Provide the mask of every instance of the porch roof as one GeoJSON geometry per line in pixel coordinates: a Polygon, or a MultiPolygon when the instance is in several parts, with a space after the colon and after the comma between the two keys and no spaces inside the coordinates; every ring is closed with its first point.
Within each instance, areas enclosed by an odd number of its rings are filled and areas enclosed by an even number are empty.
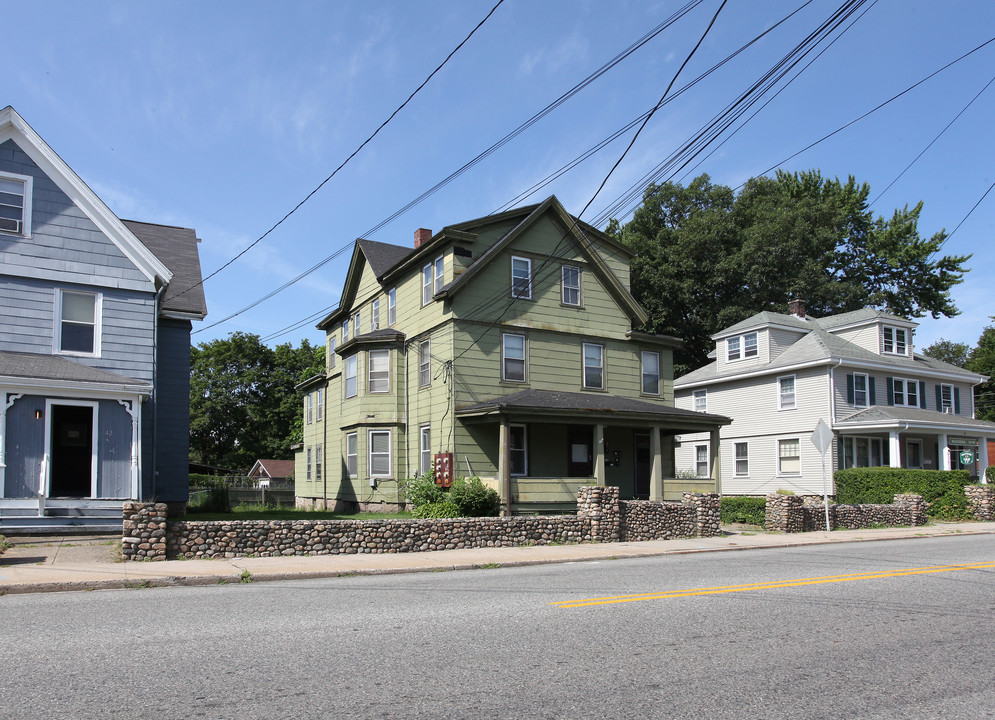
{"type": "Polygon", "coordinates": [[[603,393],[568,392],[530,389],[457,409],[455,413],[458,418],[477,418],[518,414],[555,416],[562,419],[582,419],[587,421],[606,420],[639,420],[683,431],[702,430],[730,424],[732,419],[720,415],[691,411],[657,403],[603,393]]]}
{"type": "Polygon", "coordinates": [[[906,426],[919,430],[933,430],[937,432],[954,432],[973,431],[990,436],[995,436],[995,423],[977,419],[966,416],[908,407],[875,405],[834,423],[834,429],[841,431],[854,431],[876,429],[898,429],[906,426]]]}
{"type": "Polygon", "coordinates": [[[152,393],[152,385],[137,379],[94,368],[61,356],[0,351],[0,383],[23,385],[43,385],[47,387],[63,386],[74,387],[88,387],[146,394],[152,393]]]}

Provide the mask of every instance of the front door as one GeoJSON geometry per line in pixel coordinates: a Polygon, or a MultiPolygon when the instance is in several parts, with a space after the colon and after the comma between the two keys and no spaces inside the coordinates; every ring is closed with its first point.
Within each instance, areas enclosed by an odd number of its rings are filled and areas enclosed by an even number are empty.
{"type": "Polygon", "coordinates": [[[593,427],[569,427],[568,432],[568,444],[567,473],[568,477],[593,477],[593,427]]]}
{"type": "Polygon", "coordinates": [[[906,446],[906,468],[923,469],[922,444],[921,440],[908,440],[906,446]]]}
{"type": "Polygon", "coordinates": [[[651,461],[650,438],[649,434],[641,433],[635,433],[634,438],[635,448],[634,453],[635,465],[635,498],[640,499],[648,499],[650,491],[651,469],[651,461]]]}
{"type": "Polygon", "coordinates": [[[61,405],[51,405],[51,433],[50,456],[51,460],[50,489],[49,495],[53,497],[90,497],[92,492],[93,448],[93,420],[94,410],[92,406],[61,405]]]}

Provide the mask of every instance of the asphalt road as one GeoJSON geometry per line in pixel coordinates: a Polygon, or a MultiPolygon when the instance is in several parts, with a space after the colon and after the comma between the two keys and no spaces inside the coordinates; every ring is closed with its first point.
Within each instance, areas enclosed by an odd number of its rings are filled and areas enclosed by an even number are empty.
{"type": "Polygon", "coordinates": [[[0,597],[0,718],[14,718],[970,718],[994,718],[995,537],[975,536],[690,555],[456,572],[356,577],[193,588],[159,588],[0,597]]]}

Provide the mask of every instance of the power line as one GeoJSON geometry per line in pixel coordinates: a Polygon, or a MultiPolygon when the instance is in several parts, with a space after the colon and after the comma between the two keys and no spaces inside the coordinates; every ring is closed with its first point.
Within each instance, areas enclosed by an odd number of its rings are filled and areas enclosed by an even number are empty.
{"type": "Polygon", "coordinates": [[[197,283],[177,294],[177,297],[198,287],[218,274],[244,255],[270,234],[307,202],[358,154],[361,150],[377,136],[380,132],[427,84],[470,39],[484,24],[505,0],[499,0],[487,14],[471,31],[419,85],[374,131],[323,180],[289,211],[263,234],[253,241],[235,256],[197,283]]]}

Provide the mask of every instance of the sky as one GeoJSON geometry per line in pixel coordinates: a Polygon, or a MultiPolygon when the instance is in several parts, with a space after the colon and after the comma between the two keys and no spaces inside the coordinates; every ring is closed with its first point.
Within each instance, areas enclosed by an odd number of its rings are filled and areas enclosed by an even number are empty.
{"type": "MultiPolygon", "coordinates": [[[[355,238],[411,246],[416,228],[439,228],[556,195],[569,211],[604,228],[603,214],[716,115],[831,15],[843,0],[728,0],[706,32],[722,0],[704,0],[606,73],[440,189],[384,225],[384,221],[473,159],[685,6],[685,1],[505,0],[397,115],[326,183],[322,185],[484,19],[499,0],[461,0],[136,2],[132,0],[5,0],[5,43],[8,66],[0,81],[0,107],[11,104],[120,218],[196,228],[204,276],[217,272],[308,198],[273,231],[204,284],[210,315],[193,327],[195,345],[241,331],[257,334],[269,344],[325,341],[314,320],[337,305],[355,238]],[[599,193],[598,188],[634,136],[632,130],[532,195],[521,194],[655,106],[676,75],[669,101],[654,114],[599,193]],[[758,42],[688,89],[684,86],[796,10],[758,42]],[[331,256],[324,265],[255,307],[246,308],[331,256]]],[[[848,23],[795,68],[801,72],[733,134],[727,133],[683,169],[661,177],[685,183],[702,172],[731,188],[765,172],[810,170],[870,184],[873,211],[884,216],[922,201],[921,236],[957,229],[941,249],[944,254],[972,255],[964,281],[951,292],[960,316],[921,319],[915,342],[920,350],[941,338],[973,346],[995,311],[988,273],[995,260],[995,190],[991,119],[995,113],[995,41],[814,147],[803,150],[995,37],[995,4],[973,0],[869,0],[848,23]]],[[[611,213],[623,221],[630,219],[635,200],[611,213]]]]}

